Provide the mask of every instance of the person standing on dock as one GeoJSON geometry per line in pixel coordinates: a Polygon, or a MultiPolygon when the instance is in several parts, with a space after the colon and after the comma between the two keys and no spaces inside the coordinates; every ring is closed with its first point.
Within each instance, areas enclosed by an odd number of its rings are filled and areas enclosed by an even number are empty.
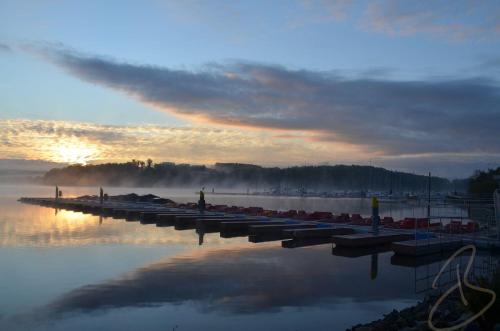
{"type": "Polygon", "coordinates": [[[206,203],[205,202],[204,194],[203,190],[200,190],[199,194],[199,198],[198,205],[199,212],[203,214],[204,212],[206,203]]]}
{"type": "Polygon", "coordinates": [[[102,187],[100,187],[100,203],[102,206],[104,199],[104,193],[102,187]]]}
{"type": "Polygon", "coordinates": [[[372,201],[372,230],[374,235],[378,235],[379,231],[380,218],[379,213],[379,202],[377,198],[373,196],[372,201]]]}

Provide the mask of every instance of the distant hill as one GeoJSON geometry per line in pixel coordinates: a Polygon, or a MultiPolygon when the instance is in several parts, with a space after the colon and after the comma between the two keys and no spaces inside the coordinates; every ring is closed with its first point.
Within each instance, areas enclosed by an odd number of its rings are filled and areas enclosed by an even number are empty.
{"type": "MultiPolygon", "coordinates": [[[[302,188],[309,190],[320,190],[324,191],[339,190],[360,190],[397,191],[426,191],[428,180],[427,176],[418,175],[401,172],[393,172],[383,168],[353,165],[317,166],[306,166],[282,168],[274,167],[264,167],[250,164],[228,163],[217,163],[213,166],[181,164],[177,164],[169,162],[154,164],[151,160],[145,161],[133,161],[125,163],[113,163],[94,165],[73,165],[58,169],[51,170],[44,175],[43,183],[53,185],[140,186],[147,187],[151,186],[216,187],[244,187],[262,190],[275,187],[302,188]]],[[[456,189],[463,189],[463,181],[457,181],[455,185],[446,178],[432,177],[432,188],[436,191],[446,191],[456,189]]]]}

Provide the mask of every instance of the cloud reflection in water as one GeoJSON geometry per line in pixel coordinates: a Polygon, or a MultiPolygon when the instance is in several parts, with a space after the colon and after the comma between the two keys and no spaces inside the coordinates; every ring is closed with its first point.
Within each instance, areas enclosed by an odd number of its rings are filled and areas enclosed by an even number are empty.
{"type": "Polygon", "coordinates": [[[329,245],[305,249],[286,250],[275,246],[264,245],[259,247],[249,248],[234,247],[202,251],[196,250],[138,269],[124,277],[75,289],[55,300],[46,307],[51,315],[55,316],[66,313],[79,311],[90,312],[114,308],[135,307],[169,304],[194,303],[199,310],[208,312],[215,311],[232,314],[239,314],[278,311],[285,307],[305,307],[339,303],[350,301],[367,304],[385,300],[395,300],[408,301],[414,300],[412,278],[408,270],[391,266],[387,255],[379,259],[381,276],[374,281],[370,281],[370,257],[353,259],[331,256],[329,245]],[[392,269],[390,273],[384,273],[388,268],[392,269]]]}

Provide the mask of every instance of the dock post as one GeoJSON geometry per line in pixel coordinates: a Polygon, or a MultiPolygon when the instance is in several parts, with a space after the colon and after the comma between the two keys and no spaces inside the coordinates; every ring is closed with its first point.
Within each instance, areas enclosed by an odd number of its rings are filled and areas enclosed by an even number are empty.
{"type": "Polygon", "coordinates": [[[376,197],[372,197],[372,230],[374,234],[374,235],[378,235],[379,231],[379,225],[380,221],[379,212],[379,203],[377,198],[376,197]]]}
{"type": "Polygon", "coordinates": [[[102,187],[100,187],[100,203],[102,206],[104,198],[103,192],[104,194],[102,187]]]}
{"type": "Polygon", "coordinates": [[[201,191],[200,189],[199,196],[198,207],[200,214],[204,214],[205,209],[206,205],[206,203],[205,201],[203,189],[201,191]]]}

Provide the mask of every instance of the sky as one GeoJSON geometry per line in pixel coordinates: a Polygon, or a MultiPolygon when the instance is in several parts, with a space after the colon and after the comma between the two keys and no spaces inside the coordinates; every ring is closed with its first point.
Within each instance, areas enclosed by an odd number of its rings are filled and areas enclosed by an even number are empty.
{"type": "Polygon", "coordinates": [[[451,178],[470,176],[474,170],[500,166],[500,1],[377,1],[320,0],[256,1],[17,1],[0,0],[0,159],[25,159],[87,164],[152,158],[155,162],[170,161],[180,163],[212,164],[216,162],[237,162],[276,166],[327,164],[368,164],[423,174],[429,172],[451,178]]]}

